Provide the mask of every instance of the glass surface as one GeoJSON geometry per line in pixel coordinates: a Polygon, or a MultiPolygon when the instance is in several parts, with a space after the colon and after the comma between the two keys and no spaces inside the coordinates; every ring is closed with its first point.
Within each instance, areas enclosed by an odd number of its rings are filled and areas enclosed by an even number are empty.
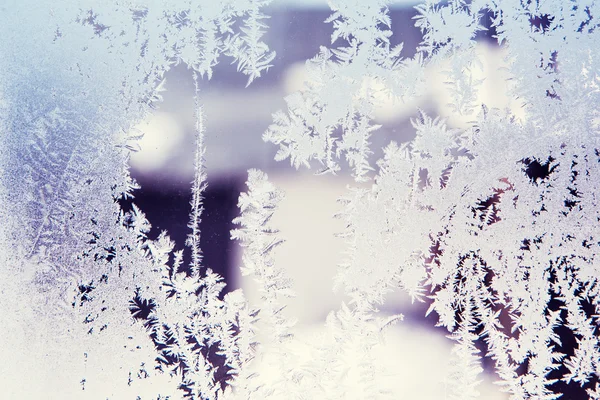
{"type": "Polygon", "coordinates": [[[6,359],[0,366],[0,398],[15,399],[222,399],[359,399],[392,398],[446,399],[596,398],[600,358],[596,311],[600,302],[597,255],[599,118],[597,5],[449,1],[425,3],[347,0],[63,1],[5,0],[0,6],[0,307],[4,322],[0,342],[6,359]]]}

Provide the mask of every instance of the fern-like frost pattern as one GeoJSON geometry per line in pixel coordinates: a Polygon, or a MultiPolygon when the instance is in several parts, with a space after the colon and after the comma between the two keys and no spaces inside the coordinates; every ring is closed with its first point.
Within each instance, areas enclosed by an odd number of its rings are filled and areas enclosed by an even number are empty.
{"type": "Polygon", "coordinates": [[[599,4],[595,1],[428,1],[415,7],[414,23],[424,36],[413,57],[405,57],[402,44],[393,46],[389,3],[383,0],[330,0],[331,43],[306,62],[307,78],[302,89],[285,98],[287,110],[276,112],[262,139],[278,147],[276,161],[288,160],[295,168],[319,166],[317,173],[344,174],[347,163],[356,183],[340,200],[339,214],[346,227],[340,234],[348,247],[332,285],[347,299],[330,312],[319,332],[305,336],[285,307],[295,294],[292,281],[276,257],[286,244],[273,219],[285,196],[262,171],[251,168],[231,235],[243,247],[242,274],[251,276],[261,296],[254,305],[238,290],[226,293],[224,279],[204,264],[200,242],[203,199],[207,184],[205,133],[200,86],[224,57],[229,57],[250,84],[272,68],[276,58],[265,41],[270,0],[142,1],[9,1],[1,9],[0,73],[0,302],[6,320],[0,338],[6,353],[0,376],[34,376],[47,386],[26,389],[7,381],[7,398],[22,398],[24,391],[35,398],[254,399],[280,398],[385,399],[401,395],[391,383],[395,377],[371,355],[383,346],[385,330],[403,317],[382,312],[388,294],[400,289],[416,301],[426,301],[454,344],[446,391],[449,399],[480,399],[484,357],[488,357],[509,399],[557,399],[563,386],[577,386],[592,399],[599,398],[598,373],[600,366],[597,313],[600,306],[598,239],[600,175],[599,4]],[[139,187],[129,174],[128,159],[139,143],[131,127],[152,113],[161,99],[165,73],[180,62],[192,69],[195,86],[196,143],[187,247],[170,240],[167,231],[150,240],[151,223],[136,205],[124,206],[139,187]],[[441,68],[449,96],[445,115],[462,117],[459,125],[423,109],[411,118],[414,139],[385,146],[381,160],[373,160],[372,137],[380,132],[375,112],[386,101],[409,102],[425,91],[425,70],[441,68]],[[508,97],[520,110],[492,108],[480,101],[478,36],[493,29],[495,44],[505,55],[508,97]],[[483,27],[484,14],[492,21],[483,27]]]}

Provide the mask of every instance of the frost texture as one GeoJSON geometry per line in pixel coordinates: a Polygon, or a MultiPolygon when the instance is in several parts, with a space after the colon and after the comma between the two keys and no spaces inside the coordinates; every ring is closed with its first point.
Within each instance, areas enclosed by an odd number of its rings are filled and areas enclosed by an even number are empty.
{"type": "Polygon", "coordinates": [[[192,398],[216,398],[250,357],[253,319],[239,291],[223,296],[223,279],[201,264],[198,229],[205,176],[202,165],[202,116],[198,110],[198,145],[190,227],[191,268],[182,267],[182,255],[164,232],[156,241],[145,237],[151,226],[137,206],[122,210],[123,200],[131,198],[138,185],[129,177],[128,158],[140,136],[131,135],[132,127],[149,114],[160,99],[164,73],[172,66],[183,61],[199,75],[209,76],[222,54],[231,57],[250,83],[268,69],[274,55],[261,39],[265,29],[263,9],[270,1],[138,2],[117,1],[103,2],[74,0],[60,3],[32,1],[4,3],[0,18],[2,25],[0,95],[2,99],[0,148],[1,158],[2,282],[12,282],[1,294],[2,307],[14,318],[0,337],[2,345],[13,351],[14,365],[1,376],[38,376],[49,387],[22,388],[20,380],[2,389],[8,397],[75,398],[101,396],[105,398],[177,398],[185,394],[192,398]],[[25,331],[24,338],[13,334],[25,331]]]}
{"type": "Polygon", "coordinates": [[[325,331],[312,337],[299,337],[292,332],[295,321],[285,314],[285,299],[294,295],[291,289],[291,283],[281,268],[274,263],[273,252],[282,242],[270,221],[284,194],[272,185],[262,171],[250,170],[247,184],[249,189],[247,193],[242,193],[239,202],[241,216],[233,220],[241,227],[232,231],[232,237],[241,241],[244,248],[244,274],[252,274],[261,294],[259,329],[265,334],[263,343],[258,348],[256,357],[269,366],[256,372],[251,369],[249,375],[233,390],[234,398],[302,398],[308,394],[315,398],[373,399],[388,398],[390,389],[384,380],[389,374],[369,355],[375,347],[381,346],[381,330],[398,320],[402,316],[380,317],[366,304],[348,306],[342,303],[340,310],[330,313],[326,320],[325,331]]]}
{"type": "MultiPolygon", "coordinates": [[[[311,160],[318,160],[323,166],[322,172],[335,172],[339,170],[338,159],[343,155],[352,167],[357,178],[362,179],[372,169],[369,165],[369,136],[379,127],[372,123],[373,111],[376,104],[376,96],[392,95],[386,87],[386,83],[396,83],[398,74],[411,62],[403,63],[399,56],[403,46],[390,48],[389,39],[391,35],[389,14],[382,1],[369,2],[355,1],[331,1],[330,5],[335,13],[326,21],[333,23],[332,43],[343,40],[345,44],[332,49],[322,47],[318,55],[306,63],[309,79],[306,83],[306,89],[286,97],[289,113],[277,112],[274,116],[274,123],[263,136],[265,140],[279,145],[280,149],[276,156],[277,161],[289,158],[294,167],[309,166],[311,160]]],[[[410,89],[402,87],[402,94],[410,89]]]]}
{"type": "MultiPolygon", "coordinates": [[[[215,398],[388,398],[395,395],[384,370],[370,354],[382,345],[381,332],[402,316],[385,316],[379,310],[388,291],[405,290],[416,300],[430,299],[430,309],[455,342],[453,366],[447,381],[449,398],[477,399],[481,356],[491,357],[502,387],[514,399],[551,399],[561,397],[559,382],[581,386],[591,398],[599,398],[600,352],[596,314],[600,305],[597,226],[600,173],[598,23],[600,8],[595,2],[428,2],[416,7],[415,25],[424,33],[415,57],[401,58],[402,45],[392,47],[389,11],[384,1],[331,0],[332,48],[323,47],[307,65],[309,75],[304,89],[286,98],[288,111],[278,112],[263,138],[279,146],[278,160],[289,159],[295,167],[321,163],[320,172],[340,172],[340,159],[346,159],[357,182],[372,179],[371,184],[349,189],[338,216],[346,223],[347,256],[340,264],[335,283],[350,299],[328,315],[323,332],[309,338],[295,334],[295,319],[285,313],[286,300],[293,295],[292,284],[273,256],[282,239],[270,220],[283,197],[262,172],[251,169],[232,236],[244,246],[243,273],[252,274],[262,296],[258,305],[249,305],[239,290],[223,296],[223,279],[203,264],[199,242],[203,192],[206,186],[202,113],[198,96],[199,75],[209,76],[222,55],[231,57],[250,83],[268,69],[275,56],[263,41],[266,1],[154,1],[145,3],[72,1],[57,4],[30,0],[6,2],[0,16],[3,38],[0,44],[0,264],[0,302],[7,317],[0,339],[11,363],[2,363],[0,376],[33,375],[50,384],[29,395],[38,398],[215,398]],[[123,199],[131,198],[137,185],[129,176],[127,162],[138,138],[127,133],[159,102],[164,72],[180,61],[192,68],[196,85],[196,153],[188,241],[191,265],[183,265],[183,254],[164,232],[155,241],[147,238],[150,222],[135,205],[123,210],[123,199]],[[451,94],[450,112],[471,118],[467,126],[451,127],[443,119],[421,112],[411,120],[417,136],[407,143],[389,143],[376,167],[371,162],[370,136],[378,129],[373,112],[387,96],[399,102],[414,97],[423,89],[425,68],[442,65],[451,94]],[[476,103],[480,82],[472,72],[480,64],[475,49],[482,14],[490,14],[498,43],[507,53],[509,95],[524,111],[523,117],[476,103]],[[577,344],[571,353],[562,343],[565,338],[577,344]],[[272,368],[271,375],[260,369],[260,362],[272,368]]],[[[9,397],[20,398],[24,390],[7,383],[9,397]]]]}
{"type": "MultiPolygon", "coordinates": [[[[351,45],[334,51],[334,61],[325,49],[307,65],[310,72],[305,89],[288,97],[288,114],[278,113],[264,138],[280,146],[277,159],[289,158],[297,166],[317,159],[334,171],[338,169],[335,155],[363,154],[361,168],[351,161],[357,181],[365,177],[369,132],[365,128],[351,146],[347,139],[357,131],[347,121],[355,118],[354,102],[376,106],[348,83],[359,85],[361,72],[382,82],[381,90],[403,98],[416,77],[401,72],[413,62],[424,68],[447,61],[445,69],[452,98],[448,106],[453,113],[470,116],[472,123],[455,130],[423,112],[412,121],[417,135],[411,142],[388,145],[371,188],[353,189],[342,204],[350,250],[348,260],[341,265],[337,279],[357,305],[382,303],[384,294],[395,286],[405,289],[416,299],[430,291],[431,308],[456,341],[458,373],[451,381],[456,398],[477,398],[476,379],[480,369],[475,340],[483,338],[505,390],[514,398],[557,398],[555,381],[577,382],[593,393],[587,382],[596,382],[600,357],[595,313],[599,305],[597,260],[598,190],[598,42],[597,17],[600,13],[597,3],[517,2],[452,1],[445,5],[432,2],[417,6],[416,24],[425,36],[413,60],[382,63],[398,56],[386,48],[385,32],[389,22],[384,4],[332,3],[335,39],[342,37],[351,45]],[[517,119],[509,110],[490,109],[475,102],[479,83],[470,72],[478,63],[474,50],[476,33],[484,28],[478,23],[483,12],[490,13],[498,42],[508,53],[510,93],[525,110],[525,119],[517,119]],[[564,353],[560,337],[572,337],[577,343],[574,354],[564,353]],[[345,71],[354,68],[360,71],[351,79],[345,71]],[[327,100],[330,93],[335,93],[336,102],[327,100]],[[396,79],[383,80],[387,73],[396,79]]],[[[370,112],[360,113],[365,127],[371,124],[370,112]]]]}

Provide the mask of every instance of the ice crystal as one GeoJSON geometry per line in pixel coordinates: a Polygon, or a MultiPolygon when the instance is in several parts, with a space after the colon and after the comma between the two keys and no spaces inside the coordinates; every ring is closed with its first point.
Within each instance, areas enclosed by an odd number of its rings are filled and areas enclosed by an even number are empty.
{"type": "Polygon", "coordinates": [[[371,353],[382,344],[381,331],[403,317],[380,312],[389,291],[404,290],[415,300],[426,301],[455,344],[448,384],[450,398],[478,399],[482,357],[490,358],[502,387],[512,399],[551,399],[561,397],[561,384],[579,386],[592,398],[598,398],[599,343],[596,311],[600,305],[597,226],[600,220],[597,195],[600,190],[598,4],[593,1],[573,2],[471,1],[427,2],[416,7],[415,25],[424,34],[415,56],[404,58],[401,45],[392,46],[391,16],[386,1],[330,0],[331,43],[305,64],[308,74],[304,87],[286,98],[287,111],[276,111],[263,139],[278,146],[277,160],[289,159],[296,168],[320,163],[320,172],[342,173],[344,157],[358,183],[340,201],[347,251],[334,282],[349,298],[330,313],[320,334],[303,338],[295,329],[295,319],[286,313],[285,300],[294,295],[293,284],[273,256],[283,239],[271,220],[283,195],[262,172],[251,168],[232,235],[244,249],[242,273],[252,275],[261,295],[258,304],[248,304],[240,290],[225,294],[223,278],[203,264],[199,230],[206,182],[203,114],[199,98],[200,76],[210,77],[221,56],[230,57],[249,84],[269,69],[276,56],[263,40],[268,0],[144,1],[25,1],[8,1],[1,6],[0,77],[0,302],[6,322],[0,340],[6,353],[0,376],[31,376],[48,385],[25,388],[6,382],[7,397],[64,398],[344,398],[388,398],[396,394],[371,353]],[[165,72],[180,62],[192,69],[195,86],[196,147],[187,250],[191,265],[184,265],[184,250],[164,233],[150,240],[150,222],[136,205],[127,206],[139,185],[129,176],[128,159],[139,138],[131,129],[161,101],[165,72]],[[441,67],[450,93],[449,114],[469,117],[465,125],[453,126],[430,111],[421,111],[411,119],[415,139],[386,145],[382,159],[373,164],[371,138],[380,127],[374,114],[385,98],[403,102],[421,94],[425,69],[441,67]],[[481,64],[476,51],[477,38],[486,29],[506,55],[509,97],[524,111],[522,115],[478,103],[481,81],[474,72],[481,64]],[[271,375],[260,369],[261,361],[273,370],[271,375]],[[481,21],[485,14],[492,20],[486,28],[481,21]]]}

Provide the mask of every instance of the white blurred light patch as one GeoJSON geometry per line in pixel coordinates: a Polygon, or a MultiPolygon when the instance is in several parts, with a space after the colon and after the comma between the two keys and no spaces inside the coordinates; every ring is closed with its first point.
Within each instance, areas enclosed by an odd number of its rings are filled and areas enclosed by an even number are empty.
{"type": "MultiPolygon", "coordinates": [[[[451,109],[448,105],[452,100],[451,94],[446,73],[451,66],[446,62],[441,64],[435,64],[425,68],[425,79],[426,85],[422,94],[414,98],[400,99],[393,98],[385,88],[384,84],[368,76],[364,77],[360,93],[357,93],[357,99],[363,98],[368,92],[374,99],[374,103],[378,106],[373,110],[376,122],[386,125],[390,125],[407,119],[416,116],[419,109],[434,109],[436,113],[446,119],[451,127],[466,128],[475,115],[460,115],[451,109]]],[[[526,117],[521,103],[514,101],[508,95],[507,81],[509,77],[508,66],[506,59],[506,50],[484,43],[479,43],[475,50],[481,65],[472,69],[473,79],[482,80],[482,84],[476,89],[476,95],[475,106],[485,104],[488,108],[509,109],[518,120],[525,121],[526,117]]],[[[288,94],[305,89],[305,83],[309,78],[304,62],[299,62],[291,65],[285,70],[282,84],[286,94],[288,94]]]]}
{"type": "MultiPolygon", "coordinates": [[[[333,292],[333,282],[337,269],[337,264],[343,260],[345,247],[343,239],[334,237],[336,233],[342,232],[344,228],[343,221],[332,216],[342,210],[336,200],[345,193],[347,183],[351,183],[350,179],[345,179],[341,176],[335,177],[329,175],[317,176],[303,171],[297,173],[293,179],[284,173],[270,173],[269,180],[286,193],[271,221],[280,231],[279,236],[286,241],[275,252],[275,264],[285,270],[285,275],[292,279],[296,297],[287,301],[285,311],[286,315],[295,317],[300,324],[310,324],[322,322],[330,311],[338,308],[342,300],[347,300],[341,291],[333,292]]],[[[258,305],[261,300],[252,276],[239,276],[239,268],[235,268],[233,272],[238,274],[234,277],[237,287],[243,288],[244,293],[251,303],[258,305]]],[[[235,266],[242,264],[240,247],[235,247],[238,251],[235,266]]]]}
{"type": "Polygon", "coordinates": [[[171,114],[158,112],[135,127],[134,135],[144,134],[138,142],[140,150],[132,154],[130,161],[130,165],[136,170],[144,174],[154,174],[165,169],[165,168],[184,146],[185,131],[183,127],[171,114]]]}
{"type": "MultiPolygon", "coordinates": [[[[261,356],[254,359],[249,369],[257,374],[261,384],[271,387],[281,383],[280,352],[285,350],[293,363],[298,366],[310,365],[323,357],[327,358],[326,350],[335,347],[332,336],[324,325],[325,318],[330,312],[339,310],[341,302],[349,300],[342,293],[333,291],[332,287],[338,264],[343,260],[346,247],[343,240],[334,236],[345,228],[342,220],[332,217],[342,209],[336,200],[345,193],[349,184],[356,186],[348,176],[316,176],[306,172],[298,172],[293,180],[283,172],[269,174],[270,181],[285,192],[285,197],[274,214],[272,222],[280,231],[279,236],[287,241],[275,251],[275,264],[285,270],[285,275],[292,279],[296,297],[285,301],[284,315],[298,322],[293,328],[294,338],[283,349],[258,328],[256,338],[261,345],[261,356]]],[[[444,332],[436,331],[407,319],[389,327],[382,336],[382,342],[373,348],[369,354],[375,365],[388,374],[378,377],[378,381],[389,393],[389,398],[412,398],[424,400],[450,399],[449,386],[450,367],[454,361],[451,355],[453,342],[444,336],[444,332]]],[[[353,365],[359,363],[363,354],[354,354],[347,348],[340,356],[338,367],[344,364],[348,369],[341,387],[351,388],[362,379],[353,365]]],[[[506,400],[508,396],[500,392],[498,387],[492,383],[497,377],[487,372],[480,375],[479,398],[489,400],[506,400]]],[[[251,276],[240,276],[238,268],[234,268],[236,286],[242,288],[252,307],[260,304],[260,295],[251,276]]],[[[409,313],[414,306],[405,292],[398,291],[389,296],[386,311],[409,313]]],[[[363,399],[358,391],[354,397],[351,391],[335,399],[346,400],[363,399]]],[[[242,264],[242,250],[236,246],[236,267],[242,264]]],[[[315,376],[314,385],[324,384],[325,376],[315,376]]],[[[273,398],[284,400],[289,398],[285,392],[273,398]]],[[[322,364],[324,371],[332,367],[322,364]]]]}
{"type": "Polygon", "coordinates": [[[283,73],[282,86],[286,95],[302,90],[304,87],[304,83],[308,78],[305,62],[297,62],[292,64],[291,64],[285,69],[283,73]]]}

